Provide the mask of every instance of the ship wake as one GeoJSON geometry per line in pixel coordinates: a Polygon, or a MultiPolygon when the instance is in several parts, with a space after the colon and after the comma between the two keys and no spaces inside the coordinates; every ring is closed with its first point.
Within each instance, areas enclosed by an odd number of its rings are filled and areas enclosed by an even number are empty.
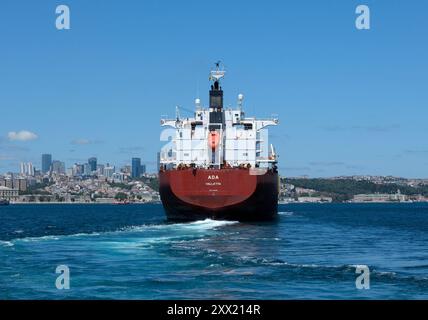
{"type": "Polygon", "coordinates": [[[94,241],[98,237],[119,236],[123,235],[138,236],[139,233],[147,233],[159,231],[166,232],[178,232],[182,231],[190,236],[194,233],[198,233],[206,231],[215,230],[219,228],[240,223],[237,221],[229,221],[207,219],[186,223],[172,223],[150,224],[145,224],[141,225],[124,227],[113,231],[82,233],[68,234],[60,235],[56,234],[40,236],[34,236],[17,238],[6,241],[0,241],[0,245],[4,247],[11,247],[17,242],[29,242],[50,241],[67,240],[91,237],[95,237],[94,241]]]}

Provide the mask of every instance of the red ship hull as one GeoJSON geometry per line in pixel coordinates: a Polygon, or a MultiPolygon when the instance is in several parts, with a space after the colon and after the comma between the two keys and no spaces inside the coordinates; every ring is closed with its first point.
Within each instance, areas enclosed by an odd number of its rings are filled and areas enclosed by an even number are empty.
{"type": "Polygon", "coordinates": [[[253,221],[270,220],[276,217],[277,213],[278,191],[278,173],[274,169],[266,170],[257,169],[253,170],[240,168],[220,169],[201,169],[188,168],[184,169],[159,171],[160,195],[168,219],[189,221],[210,218],[243,221],[253,221]]]}

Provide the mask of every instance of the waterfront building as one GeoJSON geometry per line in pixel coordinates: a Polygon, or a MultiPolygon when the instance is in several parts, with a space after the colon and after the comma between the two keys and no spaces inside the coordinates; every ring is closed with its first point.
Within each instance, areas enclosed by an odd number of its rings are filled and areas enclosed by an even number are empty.
{"type": "Polygon", "coordinates": [[[382,194],[378,193],[372,194],[362,194],[354,195],[352,202],[402,202],[407,201],[407,196],[402,194],[401,193],[399,189],[398,192],[394,194],[382,194]]]}
{"type": "Polygon", "coordinates": [[[18,198],[19,194],[19,190],[3,186],[0,186],[0,199],[6,199],[4,200],[14,201],[18,198]]]}
{"type": "Polygon", "coordinates": [[[322,196],[318,197],[308,196],[301,196],[303,197],[298,197],[298,202],[305,203],[321,203],[326,202],[330,203],[332,202],[332,198],[330,197],[326,197],[322,196]]]}
{"type": "Polygon", "coordinates": [[[98,203],[107,204],[111,204],[115,202],[115,200],[112,196],[112,198],[96,198],[95,202],[98,203]]]}
{"type": "Polygon", "coordinates": [[[26,191],[27,189],[27,180],[23,178],[14,178],[12,181],[12,188],[21,191],[26,191]]]}
{"type": "Polygon", "coordinates": [[[13,179],[11,177],[7,177],[5,178],[5,182],[4,186],[8,188],[11,188],[12,190],[13,186],[13,179]]]}
{"type": "Polygon", "coordinates": [[[52,160],[52,155],[50,154],[42,154],[42,173],[47,173],[51,170],[52,160]]]}

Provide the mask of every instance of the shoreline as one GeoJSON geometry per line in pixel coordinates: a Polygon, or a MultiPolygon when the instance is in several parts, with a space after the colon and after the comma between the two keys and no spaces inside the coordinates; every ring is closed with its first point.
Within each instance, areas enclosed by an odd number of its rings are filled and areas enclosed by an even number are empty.
{"type": "MultiPolygon", "coordinates": [[[[121,206],[126,205],[136,205],[159,204],[163,204],[160,202],[139,202],[123,204],[124,203],[107,203],[85,202],[10,202],[9,206],[10,205],[117,205],[121,206]]],[[[318,204],[322,205],[329,204],[405,204],[424,203],[428,203],[428,201],[415,201],[409,202],[411,201],[397,202],[393,201],[389,202],[378,202],[372,201],[374,202],[287,202],[289,203],[278,202],[278,205],[303,204],[318,204]]]]}
{"type": "Polygon", "coordinates": [[[395,201],[369,201],[371,202],[366,201],[360,202],[353,201],[351,202],[290,202],[286,203],[282,202],[277,204],[285,205],[290,204],[323,204],[321,205],[328,204],[404,204],[423,203],[428,203],[428,201],[401,201],[403,202],[395,201]]]}
{"type": "Polygon", "coordinates": [[[50,205],[48,204],[57,205],[107,205],[137,205],[156,204],[160,204],[160,202],[138,202],[125,204],[121,203],[106,203],[86,202],[10,202],[9,206],[10,205],[50,205]]]}

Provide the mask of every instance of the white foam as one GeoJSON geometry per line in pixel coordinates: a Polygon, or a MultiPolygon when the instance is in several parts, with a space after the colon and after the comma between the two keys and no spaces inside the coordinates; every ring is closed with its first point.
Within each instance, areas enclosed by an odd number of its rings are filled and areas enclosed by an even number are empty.
{"type": "Polygon", "coordinates": [[[97,236],[101,235],[101,233],[95,232],[91,233],[80,233],[68,235],[63,236],[65,237],[88,237],[97,236]]]}
{"type": "Polygon", "coordinates": [[[19,238],[12,240],[15,242],[19,241],[24,242],[33,242],[37,241],[54,240],[58,240],[66,238],[80,237],[84,237],[99,236],[100,234],[101,233],[97,233],[93,232],[95,233],[80,233],[65,235],[51,235],[36,237],[31,237],[19,238]]]}
{"type": "Polygon", "coordinates": [[[204,220],[200,220],[192,222],[183,223],[159,224],[148,225],[132,226],[124,228],[119,231],[132,232],[137,232],[146,231],[149,229],[155,229],[153,230],[162,229],[178,229],[182,228],[186,229],[205,230],[214,229],[220,227],[235,224],[240,222],[236,221],[230,221],[220,220],[206,219],[204,220]]]}
{"type": "MultiPolygon", "coordinates": [[[[221,227],[238,223],[238,221],[226,221],[220,220],[204,219],[206,220],[197,221],[188,223],[160,224],[133,226],[123,228],[119,230],[113,231],[86,233],[80,233],[65,235],[49,235],[37,237],[32,237],[18,238],[11,241],[16,242],[18,241],[23,242],[29,242],[51,240],[57,240],[78,237],[91,237],[103,235],[113,235],[122,233],[127,232],[146,232],[151,230],[166,229],[172,229],[174,230],[182,228],[186,230],[192,230],[201,231],[213,229],[221,227]]],[[[14,244],[12,242],[8,241],[9,246],[14,244]]],[[[157,237],[156,239],[158,240],[163,237],[157,237]]],[[[169,237],[165,237],[169,239],[174,239],[169,237]]],[[[2,245],[6,246],[6,244],[2,244],[2,245]]]]}
{"type": "Polygon", "coordinates": [[[29,237],[14,239],[14,241],[31,242],[37,241],[50,240],[59,240],[60,236],[52,235],[47,235],[49,236],[33,237],[29,237]]]}
{"type": "Polygon", "coordinates": [[[278,212],[278,215],[286,216],[290,216],[294,215],[294,212],[290,212],[286,211],[287,212],[278,212]]]}
{"type": "Polygon", "coordinates": [[[14,245],[11,241],[0,241],[0,245],[6,247],[10,247],[14,245]]]}
{"type": "Polygon", "coordinates": [[[213,229],[224,226],[231,225],[239,223],[238,221],[230,221],[220,220],[204,219],[206,220],[201,220],[185,224],[181,224],[183,227],[195,229],[200,229],[204,230],[213,229]]]}

